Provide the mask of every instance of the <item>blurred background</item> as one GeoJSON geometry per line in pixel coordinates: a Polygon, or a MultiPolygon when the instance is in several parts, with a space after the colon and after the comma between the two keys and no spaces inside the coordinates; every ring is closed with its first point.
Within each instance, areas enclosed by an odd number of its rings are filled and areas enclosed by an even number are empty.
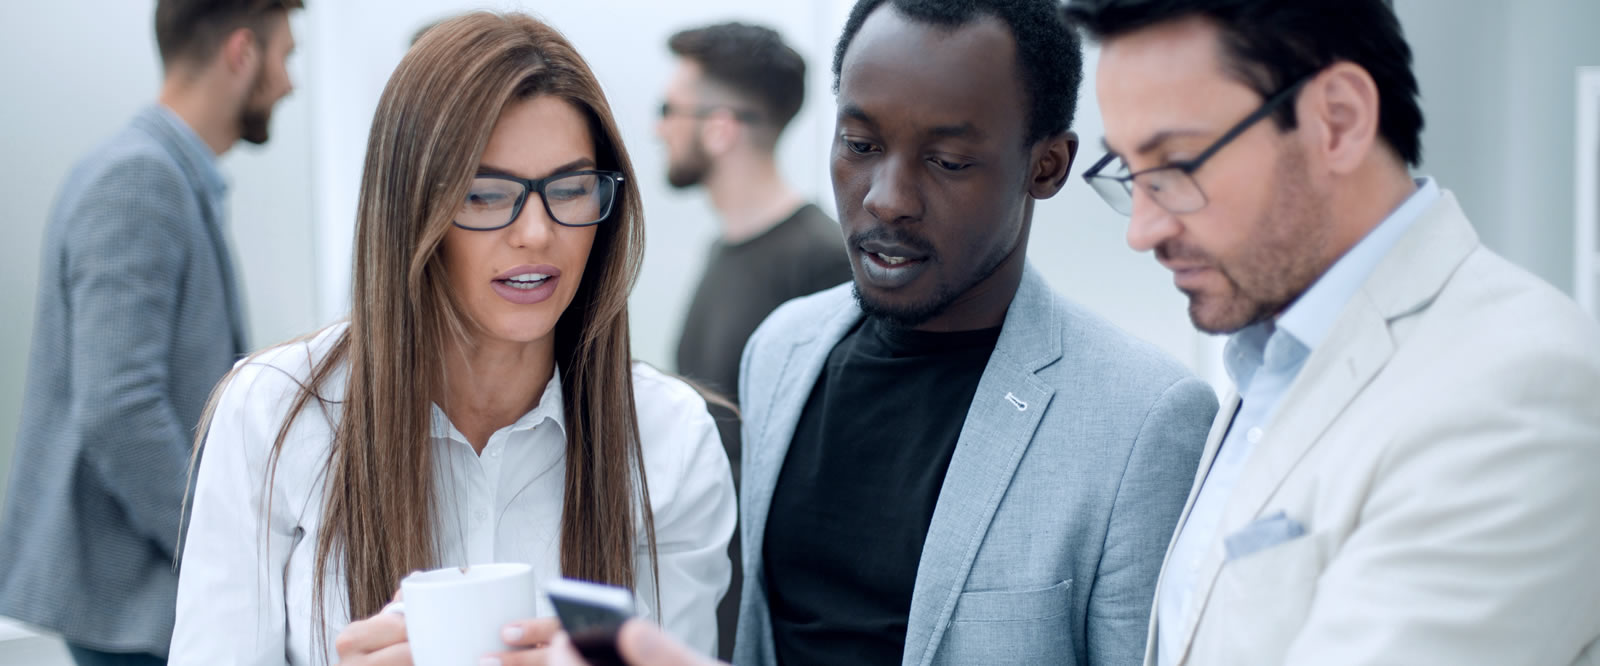
{"type": "MultiPolygon", "coordinates": [[[[833,125],[830,65],[833,45],[852,2],[845,0],[757,3],[738,0],[537,2],[471,2],[455,0],[312,0],[292,20],[299,47],[289,64],[297,89],[275,111],[271,142],[266,147],[237,146],[220,161],[230,180],[230,222],[246,296],[253,346],[263,346],[324,326],[346,312],[354,210],[368,126],[383,85],[419,27],[467,8],[520,9],[539,14],[564,31],[592,64],[607,91],[639,174],[648,229],[645,267],[632,299],[634,353],[638,358],[670,370],[683,312],[717,227],[703,191],[672,191],[665,182],[665,153],[652,132],[672,61],[664,40],[679,29],[733,18],[776,28],[809,62],[807,102],[779,146],[785,175],[829,214],[834,209],[825,160],[833,125]]],[[[1423,173],[1455,192],[1487,245],[1568,293],[1600,291],[1595,234],[1581,225],[1600,225],[1593,201],[1600,182],[1592,165],[1600,158],[1600,74],[1589,87],[1595,99],[1580,103],[1579,67],[1600,65],[1600,0],[1394,0],[1415,55],[1426,120],[1423,173]]],[[[161,73],[152,30],[153,0],[61,0],[0,3],[0,218],[6,231],[0,254],[0,498],[17,430],[39,269],[39,251],[48,208],[71,162],[122,126],[157,94],[161,73]]],[[[1076,129],[1085,145],[1065,190],[1037,208],[1029,257],[1057,289],[1180,358],[1220,387],[1226,381],[1216,357],[1222,341],[1194,333],[1167,271],[1123,245],[1124,220],[1103,205],[1077,175],[1100,155],[1101,119],[1093,99],[1096,52],[1090,47],[1076,129]]],[[[0,664],[51,664],[66,655],[51,641],[0,625],[0,664]]]]}

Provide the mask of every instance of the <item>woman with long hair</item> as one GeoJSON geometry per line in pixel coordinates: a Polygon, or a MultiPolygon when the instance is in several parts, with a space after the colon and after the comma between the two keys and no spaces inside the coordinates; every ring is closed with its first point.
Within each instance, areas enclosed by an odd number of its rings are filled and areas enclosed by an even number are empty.
{"type": "MultiPolygon", "coordinates": [[[[642,613],[705,652],[715,648],[715,608],[729,577],[725,548],[736,519],[729,467],[704,402],[690,386],[631,360],[626,300],[640,265],[644,231],[634,174],[607,101],[586,62],[555,29],[521,14],[472,13],[430,28],[400,62],[381,97],[370,134],[357,215],[352,307],[348,321],[243,360],[220,386],[207,418],[180,578],[172,663],[322,663],[335,655],[348,664],[376,654],[404,657],[403,621],[374,618],[401,633],[377,644],[344,636],[391,601],[401,578],[414,570],[506,561],[531,563],[538,581],[566,576],[632,587],[642,613]]],[[[508,650],[538,641],[526,637],[508,642],[508,650]]]]}

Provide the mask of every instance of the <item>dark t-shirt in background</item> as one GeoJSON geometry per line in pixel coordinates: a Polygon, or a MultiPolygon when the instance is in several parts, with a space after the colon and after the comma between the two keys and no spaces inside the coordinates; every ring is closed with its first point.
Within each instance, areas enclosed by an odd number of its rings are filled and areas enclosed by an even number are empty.
{"type": "MultiPolygon", "coordinates": [[[[706,268],[692,300],[677,351],[678,373],[736,403],[740,360],[746,342],[762,321],[783,302],[850,281],[851,271],[839,225],[814,205],[807,204],[765,233],[737,244],[717,243],[712,247],[706,268]]],[[[728,593],[719,607],[719,656],[730,658],[741,590],[739,534],[736,530],[729,549],[734,569],[728,593]]],[[[710,407],[727,452],[736,486],[740,479],[740,423],[732,411],[714,405],[710,407]]]]}
{"type": "Polygon", "coordinates": [[[947,469],[978,384],[999,336],[1000,328],[951,333],[932,333],[902,329],[868,317],[832,350],[799,419],[771,501],[764,542],[765,581],[778,662],[784,666],[863,664],[897,664],[901,661],[915,579],[927,533],[947,469]]]}
{"type": "MultiPolygon", "coordinates": [[[[715,243],[688,311],[677,351],[677,372],[736,403],[740,360],[746,342],[763,320],[783,302],[850,281],[851,271],[839,225],[815,206],[808,204],[761,235],[737,244],[715,243]]],[[[737,483],[739,476],[739,425],[729,412],[713,407],[737,483]]]]}

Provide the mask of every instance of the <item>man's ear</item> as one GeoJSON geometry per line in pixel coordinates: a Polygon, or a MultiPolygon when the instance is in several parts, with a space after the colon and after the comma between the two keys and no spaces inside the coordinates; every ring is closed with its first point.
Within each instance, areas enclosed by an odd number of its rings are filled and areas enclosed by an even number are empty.
{"type": "Polygon", "coordinates": [[[1364,68],[1349,62],[1341,62],[1333,65],[1313,80],[1302,94],[1301,124],[1311,124],[1313,131],[1307,137],[1315,142],[1315,149],[1330,171],[1346,174],[1360,167],[1378,142],[1379,129],[1380,95],[1375,82],[1364,68]]]}
{"type": "Polygon", "coordinates": [[[699,123],[700,138],[705,151],[711,156],[720,156],[731,150],[739,140],[740,133],[746,130],[729,109],[716,109],[699,123]]]}
{"type": "Polygon", "coordinates": [[[251,71],[256,67],[257,61],[262,55],[254,33],[248,28],[241,27],[230,33],[224,41],[219,54],[229,72],[236,74],[251,71]]]}
{"type": "Polygon", "coordinates": [[[1050,199],[1062,189],[1069,174],[1079,146],[1078,138],[1075,132],[1068,131],[1042,140],[1032,148],[1032,167],[1030,172],[1029,193],[1034,199],[1050,199]]]}

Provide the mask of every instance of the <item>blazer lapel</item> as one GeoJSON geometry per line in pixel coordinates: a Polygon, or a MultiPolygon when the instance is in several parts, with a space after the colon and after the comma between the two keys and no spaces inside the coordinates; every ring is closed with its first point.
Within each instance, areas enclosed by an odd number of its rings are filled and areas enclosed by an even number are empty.
{"type": "Polygon", "coordinates": [[[979,382],[944,480],[925,542],[916,576],[902,664],[930,664],[990,523],[1055,391],[1035,376],[1036,371],[1062,356],[1062,335],[1053,295],[1042,278],[1029,267],[1012,303],[994,351],[979,382]]]}
{"type": "MultiPolygon", "coordinates": [[[[1443,192],[1440,200],[1428,209],[1385,256],[1343,310],[1328,336],[1311,355],[1265,428],[1261,444],[1253,452],[1227,504],[1219,531],[1221,535],[1232,533],[1256,518],[1298,463],[1311,450],[1335,420],[1385,366],[1397,347],[1389,327],[1393,320],[1423,311],[1478,242],[1450,192],[1443,192]]],[[[1222,548],[1211,548],[1203,560],[1198,578],[1197,602],[1202,609],[1184,629],[1184,651],[1188,650],[1223,562],[1222,548]]]]}
{"type": "Polygon", "coordinates": [[[241,356],[247,352],[246,326],[241,292],[224,230],[225,211],[221,210],[222,201],[207,190],[208,178],[217,178],[214,165],[204,162],[209,156],[196,153],[201,150],[190,145],[192,137],[186,137],[163,115],[169,113],[157,107],[149,107],[136,118],[136,122],[162,145],[184,173],[195,196],[203,218],[203,226],[212,249],[220,272],[221,286],[227,306],[230,332],[235,354],[241,356]]]}
{"type": "Polygon", "coordinates": [[[773,392],[764,428],[756,436],[756,441],[747,441],[744,447],[751,455],[742,471],[741,502],[744,514],[742,537],[743,556],[753,577],[761,576],[761,552],[772,496],[799,418],[830,352],[863,315],[853,301],[815,329],[813,334],[793,340],[773,392]]]}
{"type": "MultiPolygon", "coordinates": [[[[1241,404],[1241,398],[1237,391],[1230,391],[1210,429],[1185,506],[1175,529],[1169,541],[1155,589],[1159,591],[1164,580],[1173,547],[1191,512],[1196,499],[1224,438],[1241,404]]],[[[1145,666],[1155,666],[1156,660],[1159,596],[1152,604],[1148,623],[1145,666]]]]}

